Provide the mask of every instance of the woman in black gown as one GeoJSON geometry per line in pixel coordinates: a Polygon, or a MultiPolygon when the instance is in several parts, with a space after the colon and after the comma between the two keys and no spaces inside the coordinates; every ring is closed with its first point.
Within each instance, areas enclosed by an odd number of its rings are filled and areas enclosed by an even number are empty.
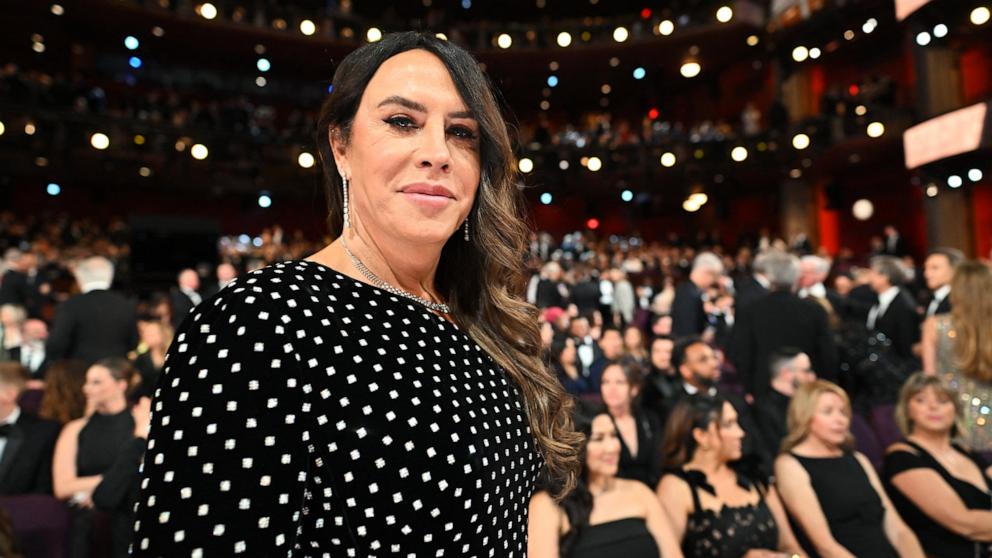
{"type": "Polygon", "coordinates": [[[610,416],[604,408],[593,409],[590,417],[580,417],[577,421],[578,427],[587,436],[582,451],[583,470],[577,487],[558,506],[546,491],[535,493],[530,505],[528,555],[537,558],[598,558],[602,557],[647,558],[682,556],[671,528],[670,521],[654,494],[643,483],[617,477],[620,449],[619,435],[610,416]]]}
{"type": "Polygon", "coordinates": [[[788,510],[800,525],[811,546],[821,556],[845,558],[896,558],[922,558],[924,554],[916,537],[902,520],[888,499],[870,462],[861,454],[853,450],[853,438],[849,430],[851,411],[850,402],[844,390],[831,382],[819,380],[802,386],[794,393],[788,412],[789,433],[782,443],[782,452],[775,461],[776,483],[788,510]]]}
{"type": "Polygon", "coordinates": [[[699,394],[680,401],[669,416],[665,433],[664,456],[666,473],[657,487],[657,493],[674,525],[675,532],[687,557],[702,558],[751,558],[795,555],[801,553],[774,488],[769,486],[766,479],[737,468],[736,463],[741,458],[744,433],[737,421],[737,414],[733,406],[721,397],[699,394]]]}
{"type": "Polygon", "coordinates": [[[653,490],[660,479],[662,470],[661,449],[662,431],[658,417],[652,412],[642,409],[639,403],[639,392],[642,385],[642,370],[639,365],[626,359],[622,362],[609,363],[603,370],[600,383],[601,395],[619,435],[621,453],[618,474],[620,478],[638,480],[653,490]]]}
{"type": "Polygon", "coordinates": [[[523,301],[522,260],[528,234],[506,125],[480,66],[465,50],[429,34],[396,33],[359,48],[340,62],[318,121],[317,139],[324,170],[333,243],[308,259],[281,263],[240,277],[190,313],[177,331],[155,397],[132,547],[137,556],[523,556],[526,551],[528,503],[538,474],[546,469],[558,493],[575,485],[578,437],[572,430],[567,395],[542,362],[537,310],[523,301]]]}
{"type": "Polygon", "coordinates": [[[906,438],[888,449],[885,459],[883,481],[890,498],[902,517],[917,535],[927,555],[945,558],[989,558],[992,554],[992,498],[989,466],[981,456],[954,442],[959,433],[959,423],[963,416],[961,400],[957,391],[938,377],[917,373],[909,378],[901,390],[896,416],[906,438]]]}

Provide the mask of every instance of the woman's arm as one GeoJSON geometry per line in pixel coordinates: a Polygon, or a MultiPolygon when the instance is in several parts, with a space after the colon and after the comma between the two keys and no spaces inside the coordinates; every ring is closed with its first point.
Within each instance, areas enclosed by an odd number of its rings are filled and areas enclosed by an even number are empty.
{"type": "Polygon", "coordinates": [[[857,558],[833,538],[831,531],[807,472],[795,458],[787,454],[782,454],[775,461],[775,476],[779,494],[792,517],[796,518],[818,553],[825,558],[857,558]]]}
{"type": "Polygon", "coordinates": [[[680,548],[680,538],[676,536],[671,520],[655,494],[648,487],[634,480],[633,484],[646,509],[646,515],[645,520],[648,528],[661,552],[661,558],[682,558],[683,554],[680,548]]]}
{"type": "Polygon", "coordinates": [[[884,520],[884,528],[887,538],[896,550],[901,558],[925,558],[925,554],[916,536],[906,525],[896,511],[881,485],[872,465],[865,456],[856,452],[855,454],[862,467],[865,471],[875,491],[881,499],[885,511],[884,520]]]}
{"type": "Polygon", "coordinates": [[[64,500],[68,500],[78,493],[82,492],[89,495],[102,480],[102,475],[81,477],[77,476],[76,464],[78,445],[78,435],[85,423],[85,419],[78,419],[66,424],[56,443],[53,460],[53,490],[55,497],[64,500]]]}
{"type": "Polygon", "coordinates": [[[891,484],[897,489],[926,515],[944,527],[968,539],[992,543],[992,511],[968,509],[954,491],[935,470],[918,468],[904,471],[891,477],[891,484]]]}
{"type": "Polygon", "coordinates": [[[937,370],[936,362],[937,360],[937,337],[936,318],[932,316],[924,321],[922,328],[921,350],[922,352],[922,364],[923,372],[928,375],[936,374],[937,370]]]}
{"type": "Polygon", "coordinates": [[[692,503],[691,489],[687,483],[676,475],[668,474],[663,477],[656,490],[656,496],[660,501],[664,511],[670,522],[675,539],[680,546],[683,539],[692,503]]]}
{"type": "Polygon", "coordinates": [[[529,505],[528,526],[528,556],[535,558],[559,558],[559,551],[560,527],[562,512],[547,492],[543,491],[534,494],[529,505]]]}
{"type": "Polygon", "coordinates": [[[778,549],[791,554],[805,557],[805,554],[795,537],[784,509],[776,489],[772,485],[768,491],[765,498],[767,504],[777,525],[779,533],[779,544],[778,549]]]}

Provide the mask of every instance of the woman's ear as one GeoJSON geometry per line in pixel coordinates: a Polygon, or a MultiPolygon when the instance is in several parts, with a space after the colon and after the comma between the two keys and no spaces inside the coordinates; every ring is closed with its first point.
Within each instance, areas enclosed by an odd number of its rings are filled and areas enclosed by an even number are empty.
{"type": "Polygon", "coordinates": [[[346,142],[342,135],[341,130],[328,127],[328,138],[335,164],[339,174],[348,177],[352,176],[346,153],[346,142]]]}
{"type": "Polygon", "coordinates": [[[706,450],[710,449],[710,438],[709,431],[698,427],[692,429],[692,435],[695,441],[698,448],[706,450]]]}

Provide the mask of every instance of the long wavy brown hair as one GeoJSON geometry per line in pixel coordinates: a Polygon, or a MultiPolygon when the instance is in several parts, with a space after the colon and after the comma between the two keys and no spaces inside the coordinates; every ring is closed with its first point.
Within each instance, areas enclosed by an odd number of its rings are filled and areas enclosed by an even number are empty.
{"type": "Polygon", "coordinates": [[[335,239],[343,233],[342,186],[329,139],[332,133],[347,147],[351,134],[351,126],[367,84],[384,61],[403,52],[419,49],[432,53],[446,66],[460,95],[479,123],[481,178],[471,213],[474,230],[469,243],[456,234],[444,245],[435,278],[435,290],[449,305],[456,322],[505,370],[521,390],[531,432],[545,461],[552,492],[557,500],[574,487],[579,470],[578,454],[582,445],[582,436],[574,431],[571,417],[572,401],[542,359],[537,309],[522,298],[526,281],[522,264],[529,232],[525,206],[518,185],[509,131],[492,86],[471,54],[449,42],[424,33],[406,32],[387,35],[382,40],[360,47],[342,60],[333,77],[333,91],[322,106],[316,128],[316,140],[322,165],[330,231],[335,239]]]}
{"type": "Polygon", "coordinates": [[[951,313],[955,335],[953,345],[954,349],[955,365],[967,376],[985,382],[992,382],[992,268],[980,261],[969,260],[959,264],[956,268],[951,284],[950,298],[952,309],[951,313]]]}
{"type": "Polygon", "coordinates": [[[60,360],[53,363],[47,370],[45,374],[45,387],[41,405],[38,413],[40,417],[56,421],[64,425],[69,422],[84,416],[86,408],[86,402],[82,389],[85,379],[87,368],[84,362],[73,360],[60,360]]]}

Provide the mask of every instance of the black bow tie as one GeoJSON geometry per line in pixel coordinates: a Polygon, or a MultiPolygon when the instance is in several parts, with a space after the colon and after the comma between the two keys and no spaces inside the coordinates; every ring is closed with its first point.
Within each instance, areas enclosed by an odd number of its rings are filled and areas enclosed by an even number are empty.
{"type": "Polygon", "coordinates": [[[0,425],[0,438],[4,438],[9,437],[12,431],[14,425],[9,423],[0,425]]]}

